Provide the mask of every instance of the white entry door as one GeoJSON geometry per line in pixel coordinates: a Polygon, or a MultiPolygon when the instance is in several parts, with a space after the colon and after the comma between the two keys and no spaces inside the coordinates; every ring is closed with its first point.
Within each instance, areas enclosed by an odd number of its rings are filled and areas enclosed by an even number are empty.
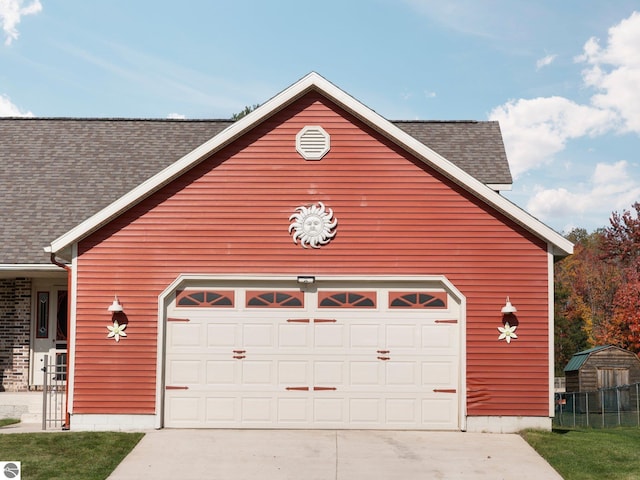
{"type": "Polygon", "coordinates": [[[66,380],[67,346],[67,287],[42,282],[35,285],[34,291],[32,323],[32,350],[31,373],[31,385],[38,386],[43,385],[44,376],[43,371],[45,355],[47,356],[51,365],[54,361],[60,376],[59,380],[66,380]]]}
{"type": "Polygon", "coordinates": [[[189,289],[179,292],[167,313],[167,326],[164,423],[166,427],[300,428],[409,429],[459,429],[460,304],[442,289],[428,289],[415,285],[368,285],[361,287],[336,283],[302,291],[294,286],[278,284],[230,288],[218,287],[189,289]]]}

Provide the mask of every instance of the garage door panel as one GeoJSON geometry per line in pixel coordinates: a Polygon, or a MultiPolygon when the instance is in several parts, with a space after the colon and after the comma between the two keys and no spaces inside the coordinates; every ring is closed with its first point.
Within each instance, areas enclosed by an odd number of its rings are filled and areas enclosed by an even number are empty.
{"type": "Polygon", "coordinates": [[[206,397],[206,409],[205,420],[206,424],[220,425],[225,423],[230,426],[238,422],[238,405],[239,401],[237,396],[216,397],[206,397]]]}
{"type": "Polygon", "coordinates": [[[436,350],[451,351],[456,345],[458,332],[457,325],[447,324],[435,324],[433,325],[423,325],[421,331],[422,348],[427,349],[427,352],[435,352],[436,350]]]}
{"type": "Polygon", "coordinates": [[[349,398],[349,423],[357,427],[364,428],[379,425],[382,423],[382,400],[374,398],[349,398]]]}
{"type": "Polygon", "coordinates": [[[415,361],[389,361],[384,364],[385,368],[386,384],[388,386],[398,386],[415,388],[416,384],[418,384],[418,369],[415,361]]]}
{"type": "Polygon", "coordinates": [[[247,395],[241,399],[240,423],[250,422],[267,424],[272,422],[273,414],[272,410],[273,408],[272,404],[274,401],[273,397],[269,396],[251,396],[247,395]]]}
{"type": "Polygon", "coordinates": [[[168,384],[184,385],[185,384],[196,384],[201,382],[202,361],[197,359],[191,360],[184,359],[182,360],[173,360],[169,362],[167,369],[167,380],[168,384]]]}
{"type": "Polygon", "coordinates": [[[282,360],[278,362],[278,385],[285,386],[306,385],[311,384],[309,361],[291,360],[282,360]]]}
{"type": "Polygon", "coordinates": [[[384,403],[385,407],[385,419],[387,423],[396,427],[415,425],[418,420],[418,406],[417,408],[418,398],[387,398],[384,403]]]}
{"type": "Polygon", "coordinates": [[[442,361],[422,362],[421,367],[422,372],[421,383],[423,386],[435,388],[455,388],[457,384],[459,375],[457,367],[452,358],[449,362],[442,361]]]}
{"type": "Polygon", "coordinates": [[[214,319],[209,323],[207,323],[207,346],[212,347],[233,347],[239,343],[239,329],[237,323],[218,323],[219,320],[214,319]]]}
{"type": "Polygon", "coordinates": [[[210,360],[206,362],[206,383],[209,385],[234,385],[238,383],[238,365],[237,361],[231,360],[210,360]]]}
{"type": "Polygon", "coordinates": [[[416,349],[419,345],[419,330],[415,324],[405,324],[403,325],[388,325],[386,328],[386,346],[390,349],[416,349]]]}
{"type": "Polygon", "coordinates": [[[170,338],[171,342],[169,346],[171,348],[192,347],[201,345],[203,337],[203,325],[196,323],[169,323],[168,328],[168,338],[170,338]]]}
{"type": "Polygon", "coordinates": [[[342,425],[346,423],[347,418],[345,406],[345,398],[314,398],[313,403],[313,418],[314,422],[320,425],[325,424],[338,425],[342,425]]]}
{"type": "MultiPolygon", "coordinates": [[[[258,308],[248,308],[243,300],[228,308],[168,308],[168,316],[182,320],[167,322],[165,373],[167,389],[165,393],[165,426],[188,428],[349,428],[456,429],[458,425],[459,343],[459,324],[451,318],[457,314],[455,301],[448,301],[448,310],[388,309],[383,288],[378,292],[379,306],[359,309],[352,303],[346,308],[317,309],[317,292],[310,290],[304,296],[304,308],[286,309],[274,304],[258,308]]],[[[234,298],[245,299],[244,291],[238,288],[234,298]]]]}
{"type": "Polygon", "coordinates": [[[270,350],[273,349],[274,343],[274,332],[275,326],[270,323],[247,323],[242,325],[242,336],[243,334],[242,343],[245,348],[266,348],[270,350]]]}
{"type": "Polygon", "coordinates": [[[349,361],[349,371],[350,375],[349,380],[349,385],[354,387],[361,386],[380,386],[383,384],[382,375],[382,367],[380,361],[375,360],[371,361],[349,361]]]}
{"type": "Polygon", "coordinates": [[[328,348],[343,348],[348,344],[346,336],[346,332],[345,325],[341,323],[321,323],[319,324],[314,322],[313,326],[314,336],[314,347],[319,349],[328,348]]]}
{"type": "Polygon", "coordinates": [[[289,323],[283,323],[278,326],[278,345],[282,348],[308,348],[310,345],[310,333],[308,324],[291,322],[289,323]]]}
{"type": "Polygon", "coordinates": [[[278,422],[285,422],[301,424],[307,424],[308,422],[310,410],[310,399],[301,397],[299,398],[279,398],[277,403],[278,407],[277,418],[278,422]]]}
{"type": "Polygon", "coordinates": [[[349,346],[353,349],[363,349],[372,350],[384,344],[382,330],[383,332],[383,326],[378,322],[374,323],[358,323],[349,325],[350,341],[349,346]]]}
{"type": "Polygon", "coordinates": [[[323,386],[342,386],[345,382],[345,362],[340,360],[326,360],[324,361],[314,361],[313,380],[314,385],[323,386]]]}
{"type": "Polygon", "coordinates": [[[456,397],[449,394],[441,394],[442,396],[447,395],[451,396],[448,398],[429,398],[423,399],[421,403],[422,415],[422,425],[428,428],[449,428],[448,426],[456,422],[457,410],[456,397]]]}
{"type": "Polygon", "coordinates": [[[246,360],[242,362],[242,375],[240,380],[241,384],[249,386],[257,385],[265,387],[271,387],[275,382],[273,364],[276,363],[272,360],[246,360]]]}

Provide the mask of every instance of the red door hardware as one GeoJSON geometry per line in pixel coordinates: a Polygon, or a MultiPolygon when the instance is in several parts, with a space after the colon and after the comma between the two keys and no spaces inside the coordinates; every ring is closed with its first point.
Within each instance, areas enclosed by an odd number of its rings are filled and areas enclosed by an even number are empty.
{"type": "Polygon", "coordinates": [[[236,359],[242,359],[247,358],[243,355],[234,355],[233,358],[236,359]]]}
{"type": "Polygon", "coordinates": [[[182,318],[168,317],[167,320],[167,322],[188,322],[191,320],[187,318],[182,318]]]}
{"type": "Polygon", "coordinates": [[[386,361],[391,359],[389,358],[391,357],[381,356],[376,357],[380,360],[386,361]]]}
{"type": "Polygon", "coordinates": [[[308,391],[309,389],[309,387],[286,387],[286,390],[289,391],[308,391]]]}
{"type": "Polygon", "coordinates": [[[313,389],[315,391],[335,391],[336,389],[336,387],[326,387],[314,386],[313,389]]]}
{"type": "Polygon", "coordinates": [[[382,354],[388,354],[391,352],[388,350],[377,350],[377,353],[382,354]]]}
{"type": "Polygon", "coordinates": [[[435,323],[454,324],[457,324],[458,322],[458,320],[457,319],[453,319],[451,320],[435,320],[435,323]]]}
{"type": "Polygon", "coordinates": [[[233,353],[239,354],[243,354],[246,353],[246,350],[233,350],[233,353]]]}
{"type": "Polygon", "coordinates": [[[292,323],[310,323],[310,319],[287,319],[287,322],[292,323]]]}
{"type": "Polygon", "coordinates": [[[168,390],[187,390],[190,388],[186,386],[165,386],[165,389],[168,390]]]}
{"type": "Polygon", "coordinates": [[[455,393],[458,391],[455,389],[434,389],[433,392],[440,393],[455,393]]]}
{"type": "Polygon", "coordinates": [[[338,321],[335,319],[314,319],[314,322],[317,323],[334,323],[338,321]]]}

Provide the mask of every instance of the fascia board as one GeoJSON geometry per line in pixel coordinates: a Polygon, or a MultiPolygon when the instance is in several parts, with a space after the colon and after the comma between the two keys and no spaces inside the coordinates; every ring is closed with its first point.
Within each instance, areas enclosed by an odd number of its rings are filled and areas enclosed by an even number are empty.
{"type": "Polygon", "coordinates": [[[573,244],[559,234],[528,214],[482,183],[357,100],[315,72],[311,72],[294,84],[284,90],[253,111],[154,176],[147,180],[113,203],[55,240],[51,244],[51,251],[57,252],[96,230],[123,212],[144,199],[216,151],[222,148],[262,121],[291,103],[311,89],[315,89],[358,117],[388,138],[412,153],[426,163],[430,164],[455,182],[481,199],[504,213],[537,235],[551,243],[567,255],[573,252],[573,244]]]}

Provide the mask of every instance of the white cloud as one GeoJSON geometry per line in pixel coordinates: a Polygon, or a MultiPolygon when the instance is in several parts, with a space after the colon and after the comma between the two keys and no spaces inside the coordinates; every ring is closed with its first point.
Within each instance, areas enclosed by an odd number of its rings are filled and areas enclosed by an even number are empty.
{"type": "MultiPolygon", "coordinates": [[[[598,39],[592,38],[584,44],[583,53],[575,59],[588,65],[582,73],[582,79],[585,87],[596,90],[588,104],[579,104],[569,99],[557,96],[540,98],[512,100],[490,111],[489,118],[500,122],[513,175],[517,177],[530,170],[553,163],[555,154],[564,150],[568,141],[586,136],[595,136],[611,133],[640,132],[640,43],[640,13],[634,12],[631,16],[610,28],[607,43],[603,48],[598,39]]],[[[548,56],[538,61],[539,66],[554,61],[548,56]]]]}
{"type": "Polygon", "coordinates": [[[557,57],[557,55],[555,54],[550,54],[536,61],[536,69],[540,69],[553,63],[557,57]]]}
{"type": "Polygon", "coordinates": [[[184,114],[174,113],[169,113],[166,118],[169,119],[174,119],[183,120],[187,118],[184,114]]]}
{"type": "Polygon", "coordinates": [[[5,45],[9,45],[19,37],[17,27],[23,16],[39,13],[42,9],[42,5],[39,0],[34,0],[30,3],[25,5],[25,0],[0,0],[0,22],[5,35],[5,45]]]}
{"type": "Polygon", "coordinates": [[[640,12],[634,12],[631,16],[609,29],[607,45],[602,48],[598,39],[592,38],[587,41],[583,49],[583,54],[575,59],[579,62],[585,62],[588,66],[583,72],[583,78],[585,85],[595,88],[599,92],[590,99],[595,106],[612,110],[619,114],[623,123],[623,131],[628,131],[640,134],[640,74],[640,12]]]}
{"type": "Polygon", "coordinates": [[[0,117],[32,117],[34,116],[32,112],[23,112],[16,106],[11,102],[9,98],[4,95],[0,95],[0,117]]]}
{"type": "Polygon", "coordinates": [[[499,121],[503,135],[512,173],[516,178],[527,171],[551,163],[555,154],[563,150],[568,140],[588,135],[595,135],[603,133],[610,129],[616,116],[610,111],[589,106],[581,105],[563,97],[554,96],[531,99],[512,100],[494,109],[489,115],[489,119],[499,121]]]}
{"type": "Polygon", "coordinates": [[[640,197],[640,178],[637,178],[629,172],[629,164],[625,161],[619,161],[612,164],[598,163],[589,182],[577,191],[573,192],[565,188],[545,189],[538,187],[536,192],[527,204],[527,208],[533,215],[545,220],[552,218],[579,217],[587,215],[603,219],[609,218],[611,212],[627,209],[640,197]]]}

